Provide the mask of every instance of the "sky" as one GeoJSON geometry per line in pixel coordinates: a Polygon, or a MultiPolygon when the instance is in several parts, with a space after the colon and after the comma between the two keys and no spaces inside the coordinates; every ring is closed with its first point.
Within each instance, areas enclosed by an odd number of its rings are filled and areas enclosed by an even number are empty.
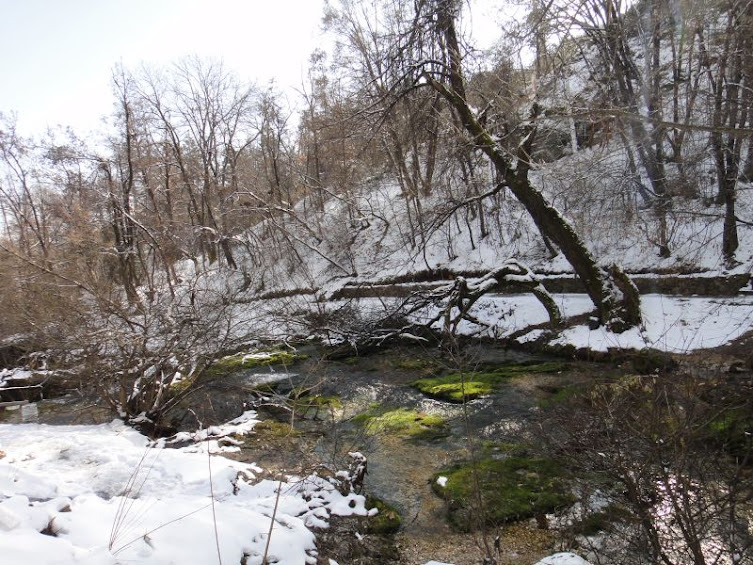
{"type": "MultiPolygon", "coordinates": [[[[302,85],[311,52],[325,42],[321,26],[324,0],[0,0],[0,113],[16,113],[20,132],[25,135],[38,135],[55,125],[72,126],[80,135],[101,128],[103,117],[111,114],[113,107],[111,80],[113,70],[120,62],[128,69],[137,69],[139,65],[165,66],[188,56],[219,59],[242,80],[264,85],[273,79],[280,90],[289,91],[302,85]]],[[[473,7],[472,29],[486,36],[495,33],[495,16],[501,3],[490,0],[470,0],[473,7]]]]}
{"type": "Polygon", "coordinates": [[[299,87],[305,74],[309,55],[321,39],[322,0],[0,0],[0,113],[17,112],[19,130],[24,134],[41,133],[47,126],[72,125],[79,133],[98,128],[101,117],[111,113],[113,102],[110,81],[113,68],[120,63],[134,69],[143,63],[161,66],[191,55],[220,59],[242,79],[265,84],[272,79],[282,88],[299,87]]]}

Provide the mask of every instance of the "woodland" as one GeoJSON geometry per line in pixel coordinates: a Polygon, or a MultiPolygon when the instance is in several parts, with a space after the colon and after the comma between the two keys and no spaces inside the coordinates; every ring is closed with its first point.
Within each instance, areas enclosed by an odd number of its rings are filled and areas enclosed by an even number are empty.
{"type": "Polygon", "coordinates": [[[753,172],[751,5],[743,1],[535,1],[502,28],[495,48],[480,53],[467,41],[465,4],[452,0],[384,0],[369,6],[347,0],[326,7],[322,23],[334,40],[332,52],[315,51],[295,109],[281,91],[242,83],[219,62],[188,58],[166,68],[113,68],[114,115],[105,142],[91,145],[70,131],[54,131],[39,140],[19,136],[12,117],[4,117],[0,129],[1,290],[3,351],[50,356],[101,383],[120,378],[117,395],[108,395],[116,411],[136,415],[151,405],[176,375],[200,375],[218,355],[252,339],[268,339],[258,322],[267,310],[274,319],[294,320],[275,338],[284,340],[337,326],[344,342],[360,339],[385,320],[341,322],[322,305],[344,288],[458,278],[453,288],[423,298],[422,304],[444,300],[444,310],[428,324],[454,331],[481,296],[503,284],[536,294],[556,327],[563,319],[540,282],[541,277],[572,277],[594,305],[593,324],[618,333],[641,325],[640,297],[631,275],[747,275],[752,260],[750,191],[753,172]],[[303,314],[295,303],[263,308],[263,299],[306,296],[309,310],[303,314]],[[144,386],[131,395],[134,379],[144,386]],[[463,276],[482,277],[470,285],[463,276]]]}
{"type": "MultiPolygon", "coordinates": [[[[532,0],[511,11],[493,48],[480,51],[471,42],[472,13],[461,0],[332,0],[321,21],[333,43],[311,54],[306,78],[296,95],[244,82],[217,61],[190,57],[164,67],[112,68],[113,113],[101,141],[86,140],[63,128],[35,138],[20,135],[13,116],[0,116],[0,368],[52,369],[94,392],[111,413],[155,436],[166,435],[167,421],[192,393],[228,372],[228,355],[262,345],[318,344],[358,354],[389,343],[436,343],[455,360],[460,358],[462,327],[483,324],[474,309],[489,293],[531,293],[549,319],[536,330],[556,333],[576,323],[617,336],[643,330],[646,321],[637,281],[672,279],[675,289],[718,279],[749,284],[753,259],[753,4],[748,0],[532,0]],[[589,313],[569,320],[549,289],[564,288],[583,296],[589,313]],[[368,312],[360,297],[380,305],[379,313],[368,312]]],[[[539,424],[547,450],[578,452],[583,472],[604,472],[620,486],[641,544],[624,563],[747,563],[751,556],[750,513],[750,380],[733,383],[728,375],[753,371],[749,352],[737,365],[721,360],[704,382],[689,370],[666,381],[659,376],[678,362],[649,352],[639,362],[651,379],[631,375],[613,387],[601,381],[571,404],[547,413],[539,424]],[[658,498],[674,504],[672,528],[653,513],[658,498]],[[711,534],[724,542],[709,550],[711,534]]],[[[496,563],[494,542],[483,537],[485,563],[496,563]]]]}

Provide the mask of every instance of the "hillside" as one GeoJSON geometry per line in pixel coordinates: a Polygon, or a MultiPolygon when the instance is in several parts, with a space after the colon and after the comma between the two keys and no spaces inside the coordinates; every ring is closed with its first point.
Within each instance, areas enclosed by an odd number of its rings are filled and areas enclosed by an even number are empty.
{"type": "MultiPolygon", "coordinates": [[[[365,284],[451,283],[458,274],[476,299],[507,284],[528,293],[540,277],[551,292],[588,293],[594,324],[606,327],[610,335],[656,327],[658,335],[643,342],[654,345],[665,330],[641,312],[625,270],[645,292],[734,295],[745,284],[753,263],[753,216],[751,116],[750,6],[743,3],[675,8],[664,2],[617,5],[591,0],[575,11],[553,2],[551,27],[523,22],[503,29],[498,50],[475,52],[462,35],[467,15],[453,3],[413,6],[420,11],[387,18],[388,2],[357,10],[345,0],[329,9],[324,22],[336,45],[331,53],[317,52],[312,58],[302,104],[293,121],[280,92],[241,83],[219,63],[192,59],[165,69],[118,70],[113,79],[117,107],[107,145],[94,147],[68,133],[25,140],[5,118],[1,129],[3,234],[0,238],[0,305],[6,313],[0,337],[14,356],[45,351],[73,366],[85,359],[95,379],[108,378],[108,365],[125,366],[110,401],[122,410],[131,379],[162,374],[155,388],[132,402],[131,412],[160,396],[161,379],[201,371],[221,353],[257,339],[323,336],[355,342],[409,314],[399,300],[372,300],[374,311],[328,299],[381,294],[404,295],[416,287],[358,289],[365,284]],[[509,54],[522,47],[521,29],[540,39],[532,60],[522,65],[509,54]],[[488,278],[511,261],[517,272],[488,278]],[[686,281],[722,279],[714,288],[686,281]]],[[[487,332],[499,338],[544,321],[536,301],[531,314],[519,314],[520,326],[487,332]]],[[[430,306],[451,312],[451,287],[430,306]]],[[[586,301],[572,316],[589,315],[586,301]]]]}

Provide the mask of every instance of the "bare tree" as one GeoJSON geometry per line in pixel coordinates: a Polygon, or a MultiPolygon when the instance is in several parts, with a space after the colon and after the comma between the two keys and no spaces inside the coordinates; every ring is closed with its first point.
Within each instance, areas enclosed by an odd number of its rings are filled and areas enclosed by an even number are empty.
{"type": "Polygon", "coordinates": [[[532,104],[531,115],[522,132],[520,141],[512,156],[485,128],[468,102],[462,59],[462,52],[455,22],[460,15],[460,5],[457,1],[421,2],[406,33],[406,43],[398,46],[403,50],[415,49],[412,60],[415,84],[424,83],[441,94],[455,110],[463,127],[477,148],[489,158],[499,175],[500,188],[507,188],[522,203],[543,235],[559,248],[578,274],[597,310],[601,323],[616,331],[622,331],[640,322],[639,300],[637,290],[619,268],[614,266],[608,271],[600,268],[573,228],[530,182],[531,154],[536,132],[536,121],[542,109],[536,104],[532,104]]]}

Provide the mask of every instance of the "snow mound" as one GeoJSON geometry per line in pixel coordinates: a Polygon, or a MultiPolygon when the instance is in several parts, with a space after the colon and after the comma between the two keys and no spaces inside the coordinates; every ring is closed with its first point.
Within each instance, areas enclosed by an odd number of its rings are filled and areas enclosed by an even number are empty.
{"type": "MultiPolygon", "coordinates": [[[[0,425],[4,456],[0,461],[0,553],[4,565],[55,564],[113,565],[120,563],[163,565],[174,563],[234,563],[261,564],[267,545],[270,562],[316,564],[314,527],[327,527],[330,515],[366,514],[364,497],[354,494],[342,495],[330,481],[314,476],[276,481],[255,479],[260,468],[212,454],[212,441],[196,444],[184,449],[172,449],[154,445],[144,436],[118,421],[101,426],[0,425]]],[[[230,426],[249,425],[249,414],[239,422],[230,426]]]]}

